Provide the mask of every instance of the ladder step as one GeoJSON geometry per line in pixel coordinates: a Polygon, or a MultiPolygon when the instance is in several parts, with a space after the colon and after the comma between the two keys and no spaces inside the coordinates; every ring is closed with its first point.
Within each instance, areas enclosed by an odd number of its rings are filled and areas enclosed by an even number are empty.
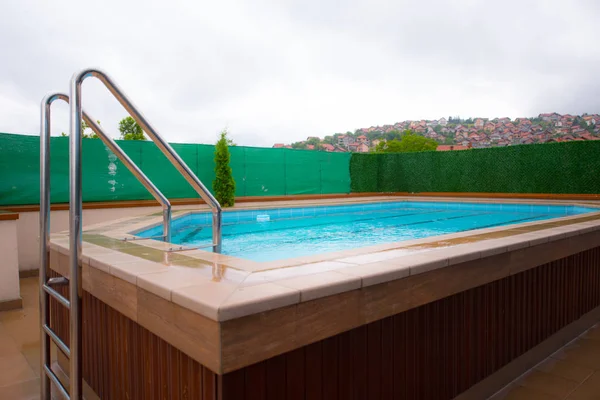
{"type": "Polygon", "coordinates": [[[165,236],[163,235],[159,235],[157,236],[143,237],[139,237],[127,238],[119,239],[125,242],[141,240],[156,239],[162,239],[164,242],[165,236]]]}
{"type": "Polygon", "coordinates": [[[44,291],[46,291],[50,296],[54,297],[57,301],[68,309],[70,309],[70,301],[63,296],[55,290],[47,285],[48,284],[44,284],[43,287],[44,291]]]}
{"type": "Polygon", "coordinates": [[[180,252],[199,249],[213,247],[217,244],[211,243],[211,244],[207,244],[198,246],[190,247],[185,247],[181,246],[178,248],[176,248],[172,247],[167,250],[167,252],[180,252]]]}
{"type": "Polygon", "coordinates": [[[70,350],[69,348],[58,336],[48,325],[43,325],[43,329],[48,336],[52,339],[62,352],[69,358],[70,358],[70,350]]]}
{"type": "Polygon", "coordinates": [[[66,389],[60,381],[59,379],[53,371],[46,365],[44,365],[44,372],[56,387],[60,393],[63,397],[63,398],[68,400],[71,398],[70,397],[66,389]]]}
{"type": "Polygon", "coordinates": [[[69,280],[67,278],[63,277],[53,277],[48,280],[47,283],[48,286],[62,286],[67,285],[69,284],[69,280]]]}

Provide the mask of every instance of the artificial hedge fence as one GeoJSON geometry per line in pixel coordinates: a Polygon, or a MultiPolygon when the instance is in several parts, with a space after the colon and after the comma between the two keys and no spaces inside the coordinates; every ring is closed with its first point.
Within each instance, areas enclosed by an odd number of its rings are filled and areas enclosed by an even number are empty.
{"type": "Polygon", "coordinates": [[[351,192],[458,192],[596,194],[600,193],[600,141],[577,141],[572,142],[525,145],[456,151],[436,151],[412,153],[353,154],[350,161],[351,192]]]}

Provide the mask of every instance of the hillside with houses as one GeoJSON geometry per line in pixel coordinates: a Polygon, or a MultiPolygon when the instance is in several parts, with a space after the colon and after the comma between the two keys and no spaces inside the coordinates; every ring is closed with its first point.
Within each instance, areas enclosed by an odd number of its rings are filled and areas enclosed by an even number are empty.
{"type": "Polygon", "coordinates": [[[496,118],[492,119],[480,118],[462,119],[458,117],[443,118],[436,120],[404,121],[390,125],[376,126],[358,129],[354,132],[338,133],[324,138],[310,137],[303,141],[290,144],[276,143],[273,148],[291,148],[337,152],[369,152],[381,142],[400,138],[403,132],[408,130],[439,142],[438,151],[459,150],[500,146],[553,142],[600,140],[600,116],[596,114],[584,114],[580,116],[554,113],[545,113],[533,118],[496,118]]]}

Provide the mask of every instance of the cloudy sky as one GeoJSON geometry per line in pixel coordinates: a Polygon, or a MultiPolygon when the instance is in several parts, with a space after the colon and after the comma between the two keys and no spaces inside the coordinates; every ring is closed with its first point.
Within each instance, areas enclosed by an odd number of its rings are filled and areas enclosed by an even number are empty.
{"type": "MultiPolygon", "coordinates": [[[[316,0],[125,1],[7,0],[0,2],[0,132],[35,133],[39,130],[39,102],[46,92],[68,90],[69,79],[75,71],[92,66],[105,70],[116,80],[163,135],[171,142],[213,143],[221,129],[227,128],[237,144],[269,147],[275,142],[288,142],[408,119],[432,119],[451,115],[493,117],[533,116],[541,112],[600,113],[600,0],[350,0],[346,1],[316,0]]],[[[99,83],[90,79],[84,85],[84,107],[116,138],[118,121],[127,114],[99,83]]],[[[68,130],[66,106],[58,105],[55,112],[55,134],[68,130]]]]}

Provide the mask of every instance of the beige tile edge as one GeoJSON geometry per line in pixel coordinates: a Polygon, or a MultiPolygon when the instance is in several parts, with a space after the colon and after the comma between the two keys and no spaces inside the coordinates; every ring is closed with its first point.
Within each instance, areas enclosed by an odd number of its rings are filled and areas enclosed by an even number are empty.
{"type": "MultiPolygon", "coordinates": [[[[549,229],[533,231],[495,239],[489,239],[429,250],[384,261],[390,266],[388,275],[392,278],[406,268],[410,268],[410,276],[445,268],[471,261],[502,254],[511,254],[511,274],[520,272],[533,267],[536,261],[525,262],[523,258],[524,251],[534,246],[539,250],[540,261],[564,257],[569,253],[560,250],[565,247],[573,250],[587,248],[595,243],[594,238],[600,238],[600,220],[593,220],[549,229]]],[[[242,317],[257,312],[263,312],[273,309],[272,299],[265,297],[263,306],[260,302],[260,298],[253,298],[251,307],[246,307],[246,311],[236,310],[234,305],[222,303],[216,309],[206,311],[205,316],[212,318],[217,314],[219,321],[242,317]]],[[[94,257],[96,251],[110,259],[110,253],[123,254],[116,250],[112,250],[86,243],[82,258],[89,261],[92,268],[99,268],[110,274],[125,278],[118,273],[118,265],[111,274],[110,266],[96,261],[100,256],[94,257]]],[[[318,283],[311,287],[305,287],[304,291],[310,299],[322,297],[328,292],[318,283]],[[318,292],[326,293],[319,297],[318,292]]],[[[58,251],[61,260],[65,258],[64,238],[52,239],[51,253],[58,251]]],[[[152,287],[144,285],[144,289],[163,297],[165,295],[154,291],[152,287]]],[[[278,306],[282,307],[291,304],[289,298],[278,306]]],[[[135,260],[135,256],[127,255],[126,260],[135,260]]],[[[67,273],[63,265],[57,272],[67,273]]],[[[296,302],[301,302],[302,290],[296,302]]],[[[361,279],[361,287],[364,287],[365,279],[361,279]]],[[[201,305],[195,310],[202,309],[205,305],[201,305]]],[[[140,287],[140,282],[136,278],[136,284],[140,287]]],[[[348,263],[348,268],[354,265],[348,263]]],[[[277,285],[277,281],[271,282],[277,285]]]]}

